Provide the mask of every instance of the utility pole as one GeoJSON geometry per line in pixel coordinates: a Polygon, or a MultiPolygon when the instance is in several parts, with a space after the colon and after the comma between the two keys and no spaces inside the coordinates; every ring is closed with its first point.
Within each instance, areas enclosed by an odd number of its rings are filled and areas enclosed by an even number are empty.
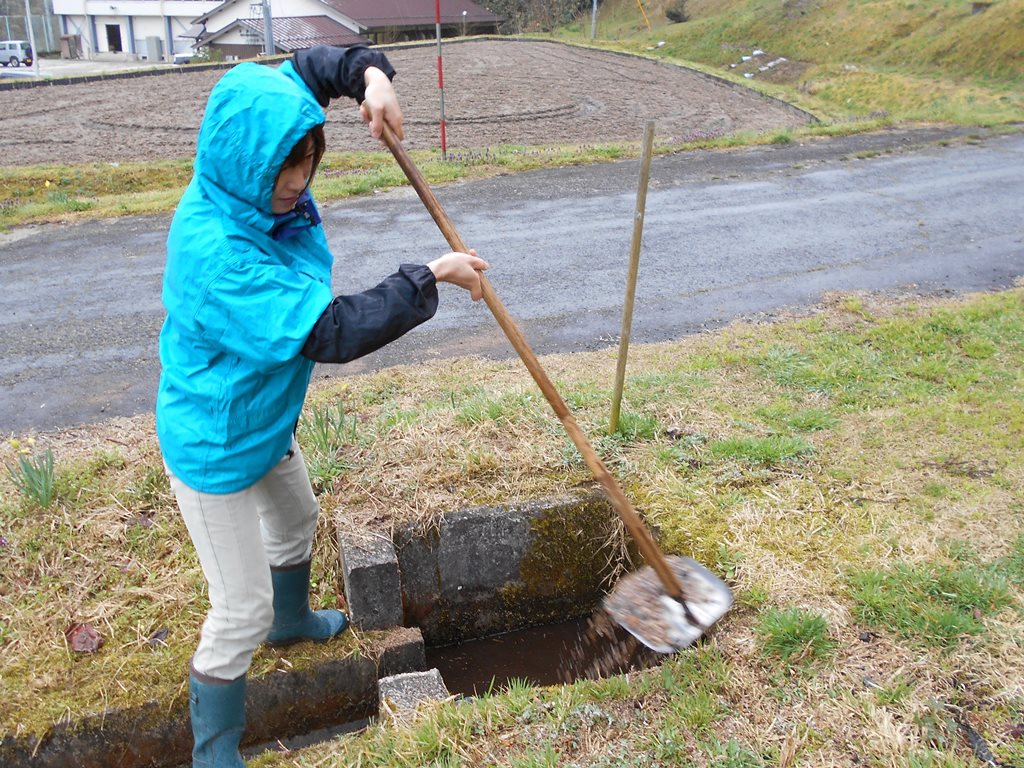
{"type": "Polygon", "coordinates": [[[25,0],[26,24],[29,39],[29,43],[32,51],[33,65],[36,77],[40,77],[39,55],[34,36],[34,31],[32,25],[32,20],[29,0],[25,0]]]}
{"type": "Polygon", "coordinates": [[[48,51],[52,51],[56,48],[53,43],[53,37],[51,21],[51,0],[43,0],[44,28],[45,43],[48,51]]]}
{"type": "Polygon", "coordinates": [[[598,0],[593,0],[592,7],[591,39],[596,39],[597,20],[598,0]]]}
{"type": "Polygon", "coordinates": [[[262,0],[262,5],[264,25],[264,53],[268,56],[274,56],[276,49],[273,34],[270,0],[262,0]]]}

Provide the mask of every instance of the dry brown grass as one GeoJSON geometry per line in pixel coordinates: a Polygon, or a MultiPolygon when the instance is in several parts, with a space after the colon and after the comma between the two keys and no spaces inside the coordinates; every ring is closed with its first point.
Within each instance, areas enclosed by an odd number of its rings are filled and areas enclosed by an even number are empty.
{"type": "MultiPolygon", "coordinates": [[[[658,428],[648,437],[612,439],[603,435],[616,356],[609,351],[545,358],[544,365],[619,481],[672,553],[690,554],[728,576],[738,600],[698,659],[719,675],[700,674],[686,655],[619,688],[613,680],[497,698],[475,708],[442,706],[423,724],[377,729],[356,740],[287,758],[290,764],[380,764],[380,754],[408,755],[390,764],[422,766],[441,753],[487,764],[522,764],[522,756],[546,749],[603,764],[670,749],[651,740],[677,727],[694,765],[721,764],[713,746],[732,743],[781,765],[901,765],[934,747],[948,703],[960,708],[993,744],[1024,714],[1024,649],[1020,601],[985,620],[985,632],[948,647],[905,639],[893,628],[863,628],[855,621],[846,578],[851,570],[948,561],[950,542],[966,542],[982,564],[1007,556],[1023,534],[1021,436],[1005,429],[1022,423],[1022,289],[963,301],[890,301],[868,296],[833,296],[819,312],[770,325],[740,325],[721,332],[632,350],[624,412],[649,418],[658,428]],[[795,386],[772,361],[771,349],[790,349],[818,362],[812,373],[836,366],[844,343],[860,334],[875,346],[932,343],[936,350],[894,360],[873,383],[871,370],[848,392],[795,386]],[[830,660],[791,668],[763,655],[756,629],[763,612],[790,606],[825,617],[836,649],[830,660]],[[759,463],[719,453],[719,441],[737,437],[761,439],[783,430],[787,414],[827,413],[824,427],[799,434],[814,452],[759,463]],[[948,378],[974,377],[964,390],[932,381],[920,361],[934,356],[948,364],[948,378]],[[718,712],[703,726],[686,725],[695,690],[718,712]],[[999,325],[1003,336],[993,350],[967,338],[999,325]],[[588,703],[611,715],[613,724],[579,714],[588,703]],[[425,744],[439,737],[449,746],[433,754],[425,744]],[[949,327],[949,337],[936,342],[934,329],[949,327]],[[910,394],[905,399],[888,393],[897,384],[910,394]],[[666,687],[663,674],[684,681],[666,687]]],[[[63,495],[45,512],[21,503],[7,474],[0,475],[2,555],[0,681],[5,691],[4,730],[38,732],[54,721],[133,701],[141,689],[169,702],[177,698],[205,608],[201,575],[165,484],[150,416],[17,439],[54,452],[63,495]],[[72,620],[93,622],[108,641],[99,653],[84,657],[69,653],[62,635],[72,620]],[[164,643],[149,640],[166,628],[164,643]]],[[[334,382],[317,381],[306,410],[341,403],[356,427],[341,451],[348,466],[320,496],[325,513],[317,536],[318,600],[328,605],[342,598],[333,568],[337,524],[385,535],[398,522],[431,523],[448,510],[552,495],[591,482],[585,466],[519,364],[468,359],[385,371],[334,382]]],[[[256,659],[256,675],[302,661],[266,652],[256,659]]],[[[955,732],[945,750],[969,760],[955,732]]],[[[4,442],[0,462],[11,467],[17,451],[4,442]]],[[[356,651],[364,640],[355,634],[344,648],[356,651]]]]}

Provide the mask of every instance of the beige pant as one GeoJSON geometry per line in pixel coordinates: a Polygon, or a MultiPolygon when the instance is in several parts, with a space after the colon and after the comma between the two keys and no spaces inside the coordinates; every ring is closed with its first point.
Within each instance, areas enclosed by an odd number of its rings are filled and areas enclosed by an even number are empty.
{"type": "Polygon", "coordinates": [[[192,662],[197,672],[216,678],[231,680],[247,673],[255,649],[265,639],[273,620],[272,592],[270,568],[295,565],[309,560],[319,511],[299,446],[293,437],[291,451],[272,470],[254,485],[236,493],[210,494],[193,490],[168,471],[171,486],[200,561],[207,582],[211,607],[202,628],[200,641],[192,662]]]}

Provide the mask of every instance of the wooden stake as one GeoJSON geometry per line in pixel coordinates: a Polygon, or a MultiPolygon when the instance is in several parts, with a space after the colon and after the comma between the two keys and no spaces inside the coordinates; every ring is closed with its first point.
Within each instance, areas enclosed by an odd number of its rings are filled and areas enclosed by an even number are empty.
{"type": "Polygon", "coordinates": [[[644,134],[640,177],[636,202],[630,262],[624,308],[618,360],[609,427],[609,433],[614,434],[618,429],[621,402],[624,385],[626,365],[631,329],[646,202],[646,198],[649,181],[655,121],[647,121],[644,134]]]}

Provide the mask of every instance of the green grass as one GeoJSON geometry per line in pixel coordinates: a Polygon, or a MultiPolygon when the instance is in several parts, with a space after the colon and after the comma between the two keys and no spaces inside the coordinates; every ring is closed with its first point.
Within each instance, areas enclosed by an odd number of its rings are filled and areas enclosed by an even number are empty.
{"type": "Polygon", "coordinates": [[[715,459],[767,466],[777,466],[795,460],[813,453],[813,446],[801,438],[789,436],[772,435],[765,437],[735,437],[711,442],[708,446],[708,450],[715,459]]]}
{"type": "Polygon", "coordinates": [[[739,740],[732,738],[724,742],[714,739],[703,744],[709,759],[708,765],[714,768],[762,768],[765,764],[761,757],[747,745],[739,740]]]}
{"type": "Polygon", "coordinates": [[[968,563],[951,566],[932,563],[916,564],[897,563],[891,570],[866,569],[852,572],[849,578],[855,616],[869,626],[895,632],[907,639],[936,644],[943,648],[954,646],[961,638],[984,633],[986,618],[1015,603],[1004,575],[997,568],[968,563]]]}
{"type": "Polygon", "coordinates": [[[825,659],[831,656],[835,649],[835,643],[830,637],[826,618],[812,612],[795,608],[781,610],[773,609],[765,611],[759,618],[756,630],[760,640],[760,647],[764,653],[777,658],[789,666],[795,666],[825,659]]]}
{"type": "MultiPolygon", "coordinates": [[[[147,163],[91,164],[64,166],[0,167],[0,185],[6,192],[0,202],[0,229],[32,223],[172,212],[192,175],[190,160],[147,163]]],[[[636,156],[640,149],[632,144],[541,146],[503,145],[452,154],[444,161],[436,151],[410,151],[410,155],[431,185],[553,167],[583,165],[636,156]]],[[[312,186],[319,202],[328,202],[406,185],[405,176],[388,152],[327,152],[312,186]]],[[[659,148],[659,152],[671,151],[668,146],[659,148]]]]}
{"type": "Polygon", "coordinates": [[[796,432],[815,432],[834,428],[839,422],[837,417],[825,409],[819,408],[806,408],[802,409],[794,408],[792,404],[786,401],[779,401],[757,411],[758,417],[774,428],[796,432]]]}
{"type": "Polygon", "coordinates": [[[48,449],[45,453],[33,456],[19,456],[17,467],[9,469],[10,478],[13,484],[26,502],[44,510],[49,508],[55,499],[56,493],[54,475],[54,467],[52,451],[48,449]]]}
{"type": "Polygon", "coordinates": [[[886,686],[878,686],[875,692],[875,700],[879,705],[884,707],[901,708],[910,700],[914,692],[912,682],[902,675],[898,675],[886,686]]]}
{"type": "MultiPolygon", "coordinates": [[[[646,43],[666,41],[657,51],[723,66],[738,61],[738,54],[757,48],[785,55],[795,60],[888,66],[912,73],[1011,81],[1024,75],[1019,46],[1024,22],[1024,5],[1018,0],[996,0],[985,14],[971,15],[970,4],[957,0],[931,0],[917,3],[904,0],[821,0],[815,3],[766,3],[761,0],[689,0],[690,22],[670,25],[660,10],[666,3],[652,2],[658,27],[652,34],[637,23],[636,5],[626,0],[609,0],[602,4],[599,39],[646,43]]],[[[591,33],[589,25],[565,30],[567,36],[591,33]]]]}
{"type": "Polygon", "coordinates": [[[827,396],[843,407],[873,406],[897,398],[912,402],[939,393],[966,395],[977,376],[1016,376],[1015,372],[1001,370],[997,348],[991,336],[993,322],[1015,337],[1021,329],[1014,317],[982,316],[954,317],[941,314],[925,326],[897,319],[873,324],[838,339],[826,340],[810,349],[801,349],[791,344],[772,345],[756,360],[763,372],[781,385],[827,396]]]}
{"type": "Polygon", "coordinates": [[[312,484],[318,490],[329,488],[335,479],[351,466],[344,458],[344,448],[357,444],[359,439],[357,418],[348,416],[343,405],[314,404],[301,415],[298,427],[298,437],[301,445],[306,446],[303,451],[312,484]]]}
{"type": "Polygon", "coordinates": [[[636,413],[631,411],[620,411],[617,425],[612,437],[621,442],[650,441],[662,431],[662,426],[656,417],[649,414],[636,413]]]}
{"type": "Polygon", "coordinates": [[[164,161],[143,163],[94,163],[69,166],[53,165],[22,167],[0,166],[0,186],[4,191],[0,204],[0,228],[26,223],[92,217],[111,217],[129,214],[162,212],[172,210],[190,179],[192,170],[190,161],[164,161]]]}
{"type": "Polygon", "coordinates": [[[1011,552],[999,562],[998,567],[1001,573],[1005,574],[1006,578],[1018,587],[1024,588],[1024,535],[1017,538],[1013,545],[1011,552]]]}

